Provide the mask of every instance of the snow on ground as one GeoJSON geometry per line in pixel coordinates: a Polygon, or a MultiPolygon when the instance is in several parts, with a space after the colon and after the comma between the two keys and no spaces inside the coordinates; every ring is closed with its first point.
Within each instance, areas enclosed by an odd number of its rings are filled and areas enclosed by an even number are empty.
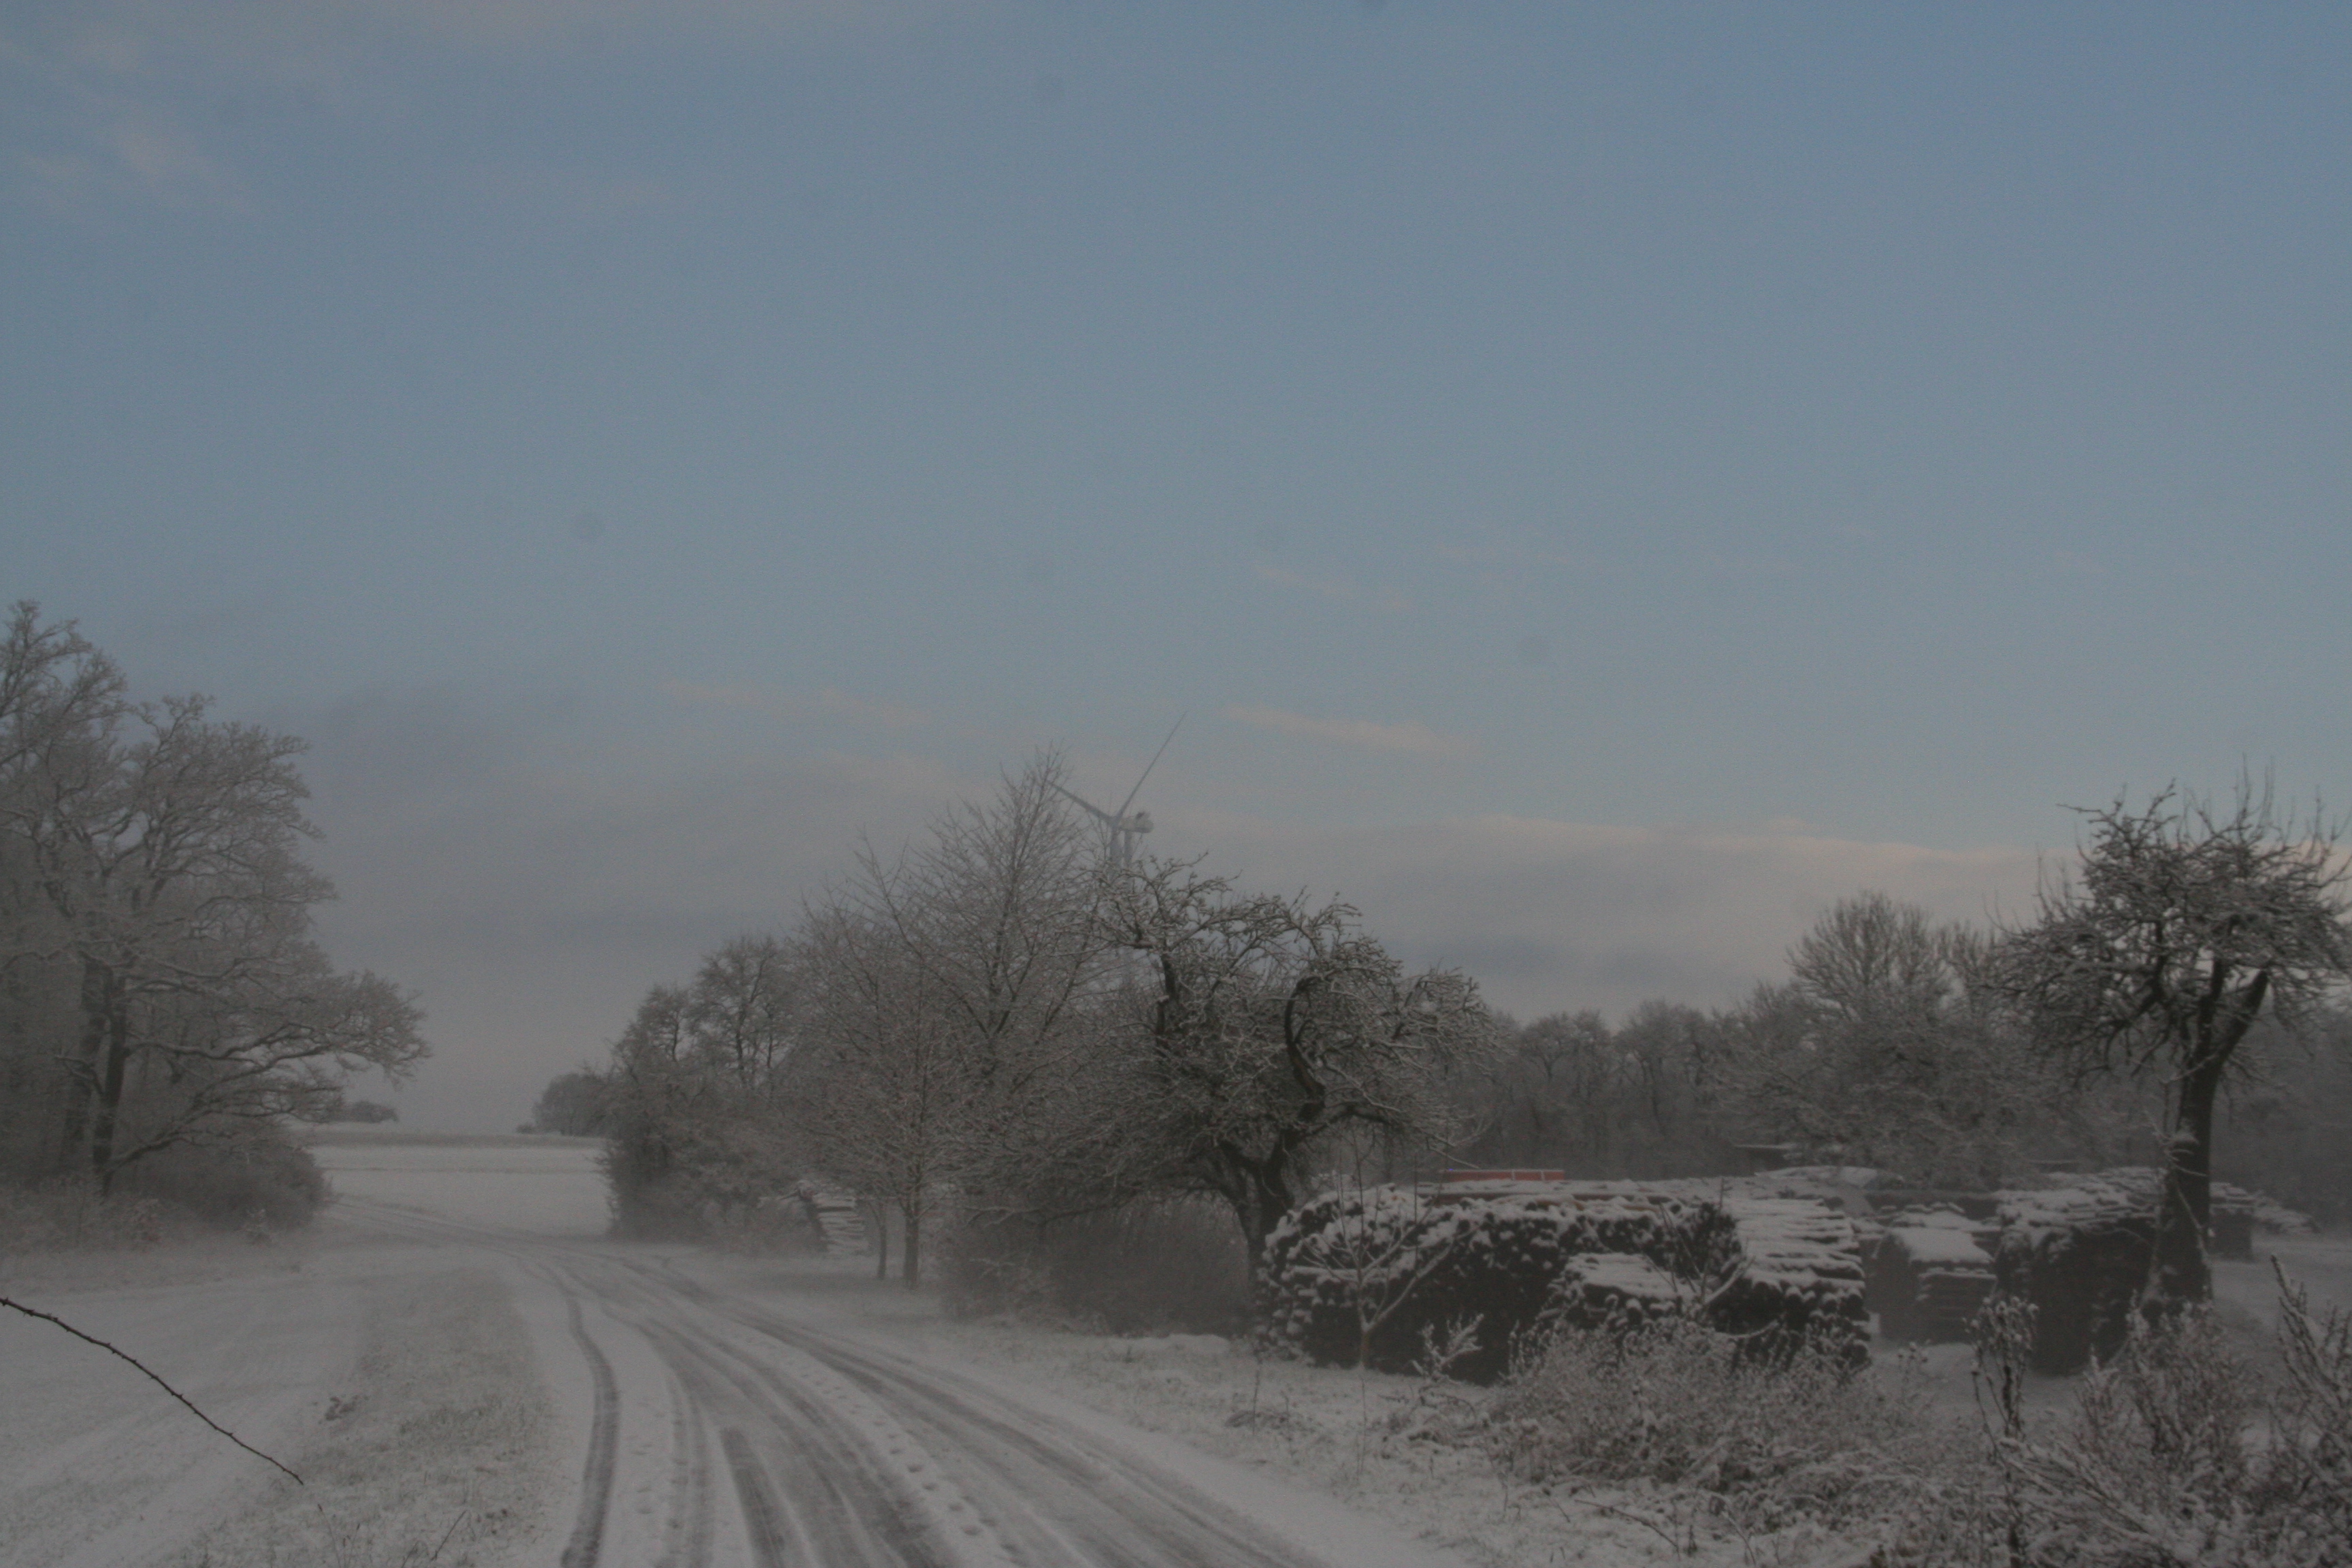
{"type": "MultiPolygon", "coordinates": [[[[0,1263],[0,1292],[60,1317],[141,1358],[230,1430],[303,1476],[300,1488],[212,1433],[127,1364],[38,1321],[0,1316],[0,1564],[121,1568],[135,1565],[325,1563],[358,1568],[432,1559],[442,1565],[552,1561],[547,1513],[570,1481],[540,1352],[517,1313],[531,1285],[496,1257],[406,1240],[341,1219],[331,1208],[310,1230],[265,1247],[211,1234],[142,1251],[16,1257],[0,1263]]],[[[565,1139],[560,1150],[355,1142],[321,1152],[338,1184],[418,1207],[449,1206],[572,1235],[602,1229],[603,1197],[591,1143],[565,1139]]]]}
{"type": "MultiPolygon", "coordinates": [[[[1493,1565],[1802,1564],[1835,1560],[1847,1547],[1802,1534],[1740,1541],[1689,1498],[1636,1489],[1536,1489],[1511,1484],[1476,1451],[1433,1439],[1473,1389],[1265,1359],[1207,1335],[1117,1340],[1015,1323],[950,1321],[931,1296],[874,1281],[866,1259],[780,1260],[602,1241],[605,1203],[592,1142],[546,1138],[433,1139],[366,1131],[322,1138],[317,1153],[349,1207],[274,1247],[206,1237],[145,1252],[0,1261],[0,1290],[70,1318],[142,1355],[238,1433],[304,1473],[300,1489],[205,1430],[127,1367],[38,1323],[0,1315],[0,1563],[112,1568],[328,1563],[361,1568],[428,1559],[482,1567],[554,1562],[574,1525],[598,1400],[583,1346],[602,1343],[619,1378],[624,1430],[667,1398],[664,1370],[625,1333],[624,1298],[580,1295],[591,1275],[627,1276],[656,1314],[718,1308],[774,1313],[934,1370],[933,1388],[982,1387],[1047,1425],[1143,1461],[1296,1538],[1358,1542],[1333,1561],[1462,1559],[1493,1565]],[[493,1230],[536,1237],[527,1247],[501,1244],[493,1230]]],[[[622,1447],[610,1563],[621,1561],[677,1458],[650,1437],[622,1447]]],[[[2352,1245],[2335,1237],[2263,1238],[2320,1304],[2352,1302],[2352,1245]]],[[[2224,1312],[2252,1349],[2275,1314],[2268,1262],[2218,1267],[2224,1312]]],[[[1912,1359],[1916,1397],[1952,1413],[1969,1409],[1966,1348],[1945,1346],[1912,1359]]],[[[2066,1387],[2050,1381],[2035,1403],[2054,1409],[2066,1387]]]]}
{"type": "Polygon", "coordinates": [[[338,1128],[319,1130],[311,1142],[312,1153],[337,1193],[474,1224],[527,1231],[546,1237],[595,1237],[604,1236],[610,1221],[605,1189],[595,1164],[600,1140],[550,1136],[441,1137],[338,1128]]]}
{"type": "Polygon", "coordinates": [[[1028,1398],[1080,1406],[1160,1440],[1151,1450],[1163,1464],[1177,1451],[1196,1453],[1275,1484],[1258,1510],[1295,1509],[1297,1492],[1326,1498],[1387,1522],[1401,1539],[1495,1568],[1622,1568],[1669,1563],[1707,1568],[1769,1563],[1793,1567],[1849,1555],[1847,1546],[1804,1531],[1742,1539],[1689,1497],[1622,1487],[1536,1489],[1510,1481],[1479,1452],[1437,1440],[1437,1431],[1463,1405],[1486,1399],[1486,1391],[1405,1377],[1326,1368],[1265,1356],[1215,1336],[1103,1337],[1016,1321],[953,1321],[929,1293],[876,1282],[864,1260],[758,1260],[703,1254],[678,1258],[693,1278],[734,1295],[791,1299],[960,1372],[1026,1392],[1028,1398]]]}
{"type": "MultiPolygon", "coordinates": [[[[273,1472],[220,1439],[125,1363],[47,1325],[10,1312],[0,1317],[0,1559],[12,1563],[109,1568],[140,1561],[258,1497],[273,1472]]],[[[178,1281],[159,1287],[121,1283],[121,1271],[12,1266],[0,1289],[137,1354],[228,1427],[268,1453],[299,1454],[318,1416],[317,1392],[352,1356],[353,1314],[347,1289],[313,1267],[306,1250],[247,1249],[248,1259],[214,1248],[180,1265],[178,1281]]]]}
{"type": "Polygon", "coordinates": [[[500,1279],[491,1269],[460,1268],[436,1271],[401,1269],[365,1297],[359,1355],[323,1385],[330,1391],[317,1418],[322,1430],[299,1457],[303,1485],[272,1477],[268,1492],[168,1558],[173,1565],[331,1563],[360,1568],[426,1561],[458,1568],[509,1561],[512,1545],[535,1542],[563,1479],[552,1472],[549,1402],[538,1383],[530,1344],[500,1279]]]}

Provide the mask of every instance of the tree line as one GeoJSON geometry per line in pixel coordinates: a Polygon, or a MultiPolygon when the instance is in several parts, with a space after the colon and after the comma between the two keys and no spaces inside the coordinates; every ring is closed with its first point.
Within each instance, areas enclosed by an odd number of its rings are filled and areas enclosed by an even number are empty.
{"type": "Polygon", "coordinates": [[[893,859],[864,847],[848,880],[806,908],[788,933],[741,938],[711,953],[689,984],[650,991],[603,1067],[558,1079],[540,1107],[541,1126],[603,1133],[623,1226],[655,1228],[749,1209],[817,1172],[891,1209],[901,1227],[904,1278],[920,1278],[922,1237],[942,1209],[1048,1226],[1168,1196],[1208,1197],[1228,1213],[1253,1266],[1278,1217],[1338,1173],[1372,1180],[1453,1166],[1556,1168],[1589,1178],[1738,1173],[1757,1157],[1877,1166],[1922,1187],[1982,1190],[2048,1163],[2157,1163],[2168,1178],[2158,1243],[2169,1292],[2200,1295],[2211,1180],[2231,1173],[2324,1199],[2352,1100],[2343,866],[2331,834],[2283,818],[2251,788],[2222,809],[2169,794],[2088,814],[2079,864],[2047,886],[2032,918],[1999,930],[1944,922],[1875,892],[1840,900],[1790,951],[1787,973],[1727,1009],[1649,1002],[1615,1025],[1589,1011],[1519,1023],[1488,1010],[1469,977],[1444,968],[1408,973],[1344,903],[1252,892],[1183,862],[1129,861],[1066,811],[1049,755],[893,859]]]}
{"type": "Polygon", "coordinates": [[[889,1210],[899,1229],[903,1279],[920,1279],[926,1233],[951,1199],[957,1215],[1049,1225],[1161,1196],[1204,1197],[1223,1206],[1253,1263],[1267,1233],[1342,1149],[1405,1163],[1451,1145],[1465,1129],[1447,1086],[1497,1049],[1497,1026],[1469,978],[1445,968],[1409,973],[1344,903],[1249,891],[1186,862],[1126,862],[1066,805],[1060,761],[1048,754],[1006,781],[992,801],[950,813],[900,856],[862,848],[851,877],[807,907],[788,933],[741,938],[709,954],[690,984],[650,990],[601,1068],[557,1079],[541,1104],[540,1124],[600,1131],[622,1226],[647,1228],[746,1210],[819,1171],[889,1210]]]}
{"type": "Polygon", "coordinates": [[[249,1153],[292,1118],[320,1120],[338,1110],[347,1077],[371,1068],[400,1076],[426,1055],[415,1003],[382,976],[337,970],[315,939],[312,912],[333,890],[301,854],[317,831],[305,816],[300,740],[215,717],[201,696],[134,701],[123,671],[67,623],[44,623],[36,605],[16,605],[0,647],[0,1174],[19,1182],[66,1176],[107,1186],[156,1161],[228,1147],[249,1153]]]}

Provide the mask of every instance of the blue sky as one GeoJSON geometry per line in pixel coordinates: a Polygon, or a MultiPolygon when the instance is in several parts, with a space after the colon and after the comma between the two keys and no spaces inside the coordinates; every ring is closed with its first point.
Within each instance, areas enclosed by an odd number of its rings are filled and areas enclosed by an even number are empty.
{"type": "Polygon", "coordinates": [[[0,21],[0,591],[78,620],[142,679],[310,736],[336,951],[419,986],[441,1055],[402,1101],[412,1121],[511,1123],[546,1075],[601,1048],[641,990],[740,927],[783,921],[865,830],[887,842],[1042,743],[1064,742],[1097,790],[1120,793],[1173,717],[1190,715],[1151,788],[1160,842],[1263,881],[1344,890],[1415,958],[1464,963],[1514,1010],[1735,997],[1832,897],[1875,885],[1960,916],[2014,905],[2074,828],[2061,804],[2273,768],[2285,794],[2344,793],[2352,485],[2352,20],[2338,7],[1213,5],[229,0],[220,5],[28,2],[0,21]]]}

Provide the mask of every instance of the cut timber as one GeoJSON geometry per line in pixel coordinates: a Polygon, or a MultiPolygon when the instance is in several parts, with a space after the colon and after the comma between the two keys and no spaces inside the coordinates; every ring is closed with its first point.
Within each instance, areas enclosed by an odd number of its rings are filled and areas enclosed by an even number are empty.
{"type": "Polygon", "coordinates": [[[1921,1342],[1954,1342],[1968,1340],[1975,1316],[1995,1287],[1994,1259],[1986,1241],[1997,1239],[1997,1232],[1982,1231],[1961,1214],[1947,1211],[1894,1216],[1875,1252],[1870,1272],[1870,1303],[1878,1312],[1882,1332],[1892,1341],[1921,1342]]]}

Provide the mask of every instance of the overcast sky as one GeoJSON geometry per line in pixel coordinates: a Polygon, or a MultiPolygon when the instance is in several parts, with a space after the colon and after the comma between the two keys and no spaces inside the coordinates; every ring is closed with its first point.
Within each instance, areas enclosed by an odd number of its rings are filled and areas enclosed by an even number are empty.
{"type": "Polygon", "coordinates": [[[549,1075],[601,1052],[642,993],[733,932],[783,924],[867,832],[886,846],[1045,743],[1066,744],[1087,787],[1119,796],[1179,712],[1190,716],[1146,792],[1155,844],[1267,887],[1346,893],[1411,958],[1465,965],[1511,1010],[1733,1001],[1832,898],[1874,886],[1963,918],[2018,908],[2085,805],[2174,780],[2221,791],[2248,765],[2303,800],[2352,781],[2352,10],[2337,5],[1047,5],[839,0],[17,1],[0,14],[0,593],[76,620],[138,679],[309,737],[333,952],[417,988],[438,1054],[398,1100],[408,1125],[511,1126],[549,1075]]]}

